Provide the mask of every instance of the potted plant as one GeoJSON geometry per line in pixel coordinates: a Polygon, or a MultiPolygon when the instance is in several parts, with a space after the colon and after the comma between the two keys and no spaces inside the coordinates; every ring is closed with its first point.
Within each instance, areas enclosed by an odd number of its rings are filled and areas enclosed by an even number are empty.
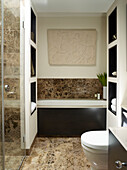
{"type": "Polygon", "coordinates": [[[104,72],[102,75],[102,73],[97,75],[98,78],[103,87],[103,99],[107,99],[107,73],[104,72]]]}

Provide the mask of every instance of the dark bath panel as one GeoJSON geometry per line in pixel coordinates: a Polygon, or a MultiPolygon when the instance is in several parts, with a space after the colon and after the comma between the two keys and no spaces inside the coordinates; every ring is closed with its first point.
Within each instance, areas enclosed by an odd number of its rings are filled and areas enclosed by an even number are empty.
{"type": "Polygon", "coordinates": [[[106,128],[106,109],[104,108],[39,108],[38,111],[38,135],[41,136],[79,136],[83,133],[87,131],[94,130],[105,130],[106,128]]]}

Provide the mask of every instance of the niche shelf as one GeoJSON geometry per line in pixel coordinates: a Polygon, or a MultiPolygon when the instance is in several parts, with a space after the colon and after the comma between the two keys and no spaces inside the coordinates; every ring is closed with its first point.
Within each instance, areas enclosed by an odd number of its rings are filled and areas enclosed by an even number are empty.
{"type": "Polygon", "coordinates": [[[36,77],[36,50],[32,45],[31,48],[31,77],[36,77]]]}
{"type": "Polygon", "coordinates": [[[109,77],[117,77],[117,46],[115,46],[111,48],[109,50],[109,77]]]}
{"type": "Polygon", "coordinates": [[[109,44],[117,39],[117,6],[109,16],[108,21],[108,22],[109,36],[108,34],[109,38],[108,36],[109,39],[109,43],[108,41],[109,44]]]}
{"type": "Polygon", "coordinates": [[[31,39],[36,45],[36,15],[34,13],[33,9],[31,7],[31,39]]]}
{"type": "MultiPolygon", "coordinates": [[[[32,102],[36,104],[36,82],[32,82],[34,83],[31,83],[31,104],[32,102]]],[[[31,115],[35,112],[36,108],[36,106],[31,113],[31,115]]]]}
{"type": "Polygon", "coordinates": [[[112,102],[111,104],[112,99],[116,98],[117,101],[117,83],[109,82],[108,85],[108,111],[109,109],[111,113],[112,112],[115,116],[117,112],[117,104],[116,107],[116,111],[114,111],[111,107],[112,102]]]}
{"type": "Polygon", "coordinates": [[[121,121],[122,119],[121,124],[122,127],[127,127],[127,116],[126,118],[127,114],[127,109],[126,111],[123,107],[122,110],[121,121]]]}

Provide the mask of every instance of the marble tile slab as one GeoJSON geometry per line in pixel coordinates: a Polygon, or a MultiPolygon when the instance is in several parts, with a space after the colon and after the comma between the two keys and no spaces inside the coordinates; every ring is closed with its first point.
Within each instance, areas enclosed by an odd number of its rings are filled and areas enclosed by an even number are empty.
{"type": "Polygon", "coordinates": [[[36,137],[35,143],[33,146],[30,156],[27,157],[22,168],[22,170],[30,170],[28,169],[37,170],[90,170],[90,164],[85,156],[80,143],[80,138],[76,138],[60,137],[47,137],[49,138],[43,137],[38,137],[37,139],[36,137]]]}
{"type": "Polygon", "coordinates": [[[51,99],[95,99],[95,94],[100,93],[102,99],[102,86],[98,79],[38,79],[38,88],[37,86],[38,92],[38,100],[51,99]]]}

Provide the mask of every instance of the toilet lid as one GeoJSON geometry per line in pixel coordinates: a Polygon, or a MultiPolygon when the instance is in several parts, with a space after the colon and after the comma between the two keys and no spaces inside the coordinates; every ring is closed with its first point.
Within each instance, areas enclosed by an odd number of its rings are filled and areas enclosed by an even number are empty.
{"type": "Polygon", "coordinates": [[[81,140],[82,145],[84,145],[91,148],[98,149],[107,150],[108,148],[108,131],[88,131],[90,132],[85,132],[83,135],[82,133],[81,140]]]}

